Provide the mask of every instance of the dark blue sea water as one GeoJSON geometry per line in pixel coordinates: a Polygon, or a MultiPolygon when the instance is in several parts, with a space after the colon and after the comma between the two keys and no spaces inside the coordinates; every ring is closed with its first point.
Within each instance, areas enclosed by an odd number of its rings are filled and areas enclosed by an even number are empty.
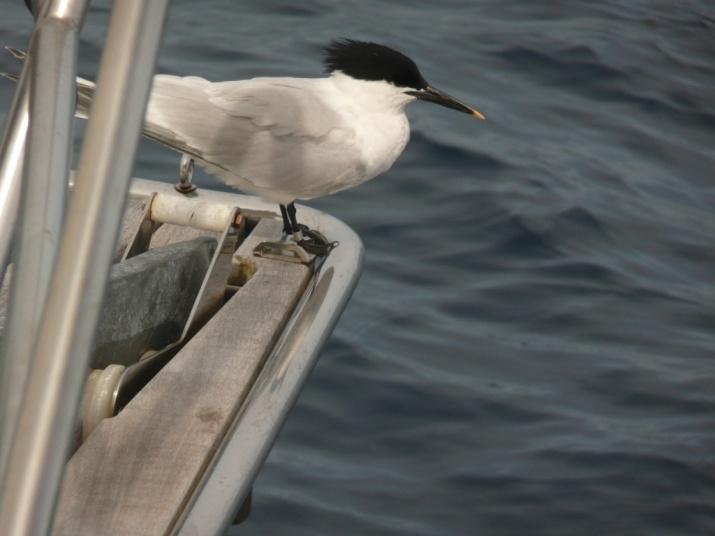
{"type": "MultiPolygon", "coordinates": [[[[263,75],[319,76],[320,47],[335,36],[371,39],[397,47],[414,58],[429,81],[482,110],[489,120],[480,124],[463,115],[423,103],[411,106],[412,141],[392,170],[370,184],[312,203],[353,225],[365,242],[367,257],[363,278],[255,485],[252,517],[229,534],[452,535],[715,535],[715,3],[711,0],[560,0],[328,1],[184,1],[174,2],[159,63],[160,72],[201,75],[217,81],[263,75]]],[[[82,39],[81,74],[94,77],[107,9],[105,2],[91,12],[82,39]]],[[[141,148],[135,174],[174,180],[177,156],[148,142],[141,148]]],[[[1,41],[24,46],[30,22],[20,1],[2,0],[1,41]]],[[[11,87],[1,83],[0,108],[7,109],[11,87]]],[[[199,185],[219,187],[212,178],[202,175],[199,185]]],[[[12,67],[3,57],[0,71],[12,67]]]]}

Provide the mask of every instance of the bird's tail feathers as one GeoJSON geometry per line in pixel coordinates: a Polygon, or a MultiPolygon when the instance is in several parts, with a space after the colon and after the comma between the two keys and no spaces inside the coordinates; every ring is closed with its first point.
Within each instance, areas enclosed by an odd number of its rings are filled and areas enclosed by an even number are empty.
{"type": "Polygon", "coordinates": [[[0,72],[0,76],[1,76],[11,81],[16,83],[18,82],[19,78],[18,76],[13,74],[4,72],[0,72]]]}
{"type": "Polygon", "coordinates": [[[26,58],[27,54],[25,51],[9,46],[5,46],[4,48],[17,60],[21,62],[23,62],[26,58]]]}
{"type": "MultiPolygon", "coordinates": [[[[21,62],[25,60],[26,56],[26,52],[23,51],[10,46],[4,46],[5,50],[9,52],[14,58],[21,62]]],[[[0,76],[10,80],[16,83],[18,82],[19,78],[17,75],[10,73],[0,72],[0,76]]]]}
{"type": "MultiPolygon", "coordinates": [[[[178,151],[198,157],[198,151],[177,136],[170,128],[162,127],[160,122],[153,121],[150,113],[145,122],[143,128],[143,134],[147,137],[178,151]]],[[[76,105],[75,116],[85,119],[89,118],[89,113],[96,88],[96,83],[77,76],[76,105]]],[[[189,78],[183,79],[176,77],[167,76],[159,79],[163,85],[170,85],[181,92],[185,92],[198,82],[206,84],[205,80],[189,78]]],[[[24,62],[28,56],[25,51],[9,46],[4,47],[17,61],[24,62]]],[[[0,76],[4,77],[16,83],[20,78],[14,74],[0,72],[0,76]]],[[[169,95],[173,95],[177,92],[169,91],[169,95]]]]}
{"type": "Polygon", "coordinates": [[[89,115],[89,112],[96,87],[95,83],[89,80],[77,77],[77,95],[75,115],[82,118],[87,119],[89,115]]]}
{"type": "MultiPolygon", "coordinates": [[[[87,119],[89,114],[89,110],[94,94],[96,85],[91,81],[77,76],[77,98],[75,115],[80,118],[87,119]]],[[[4,46],[5,50],[9,52],[15,59],[22,63],[27,59],[27,52],[10,46],[4,46]]],[[[2,72],[0,75],[1,76],[17,83],[19,79],[18,75],[2,72]]]]}

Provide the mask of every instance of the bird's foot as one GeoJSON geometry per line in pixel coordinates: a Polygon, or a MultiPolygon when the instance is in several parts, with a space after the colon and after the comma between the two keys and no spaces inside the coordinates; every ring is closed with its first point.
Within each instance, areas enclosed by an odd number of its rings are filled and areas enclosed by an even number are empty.
{"type": "Polygon", "coordinates": [[[313,230],[304,225],[299,225],[299,233],[302,237],[296,237],[296,243],[300,246],[307,252],[317,256],[324,257],[328,255],[338,244],[338,242],[331,242],[321,233],[319,231],[313,230]]]}

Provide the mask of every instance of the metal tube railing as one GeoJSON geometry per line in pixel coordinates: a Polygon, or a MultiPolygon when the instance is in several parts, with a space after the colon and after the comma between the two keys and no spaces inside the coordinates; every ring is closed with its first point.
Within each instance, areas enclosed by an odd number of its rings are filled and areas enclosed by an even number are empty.
{"type": "Polygon", "coordinates": [[[16,246],[9,316],[5,332],[4,362],[2,369],[2,412],[3,438],[0,447],[0,470],[7,453],[8,440],[13,434],[24,387],[31,365],[27,358],[31,352],[41,312],[44,308],[51,274],[62,225],[71,155],[78,35],[89,0],[53,1],[45,3],[34,29],[27,60],[30,81],[29,122],[25,152],[24,172],[21,185],[20,210],[15,238],[16,246]]]}
{"type": "Polygon", "coordinates": [[[7,117],[3,134],[0,144],[0,283],[4,278],[10,257],[19,205],[20,193],[20,185],[23,168],[26,137],[29,123],[29,116],[30,66],[27,62],[23,68],[16,90],[14,99],[7,117]]]}
{"type": "MultiPolygon", "coordinates": [[[[26,61],[19,80],[12,105],[7,116],[2,138],[0,142],[0,282],[3,281],[9,262],[19,207],[20,195],[20,185],[23,169],[25,145],[29,122],[29,96],[30,88],[29,81],[30,64],[26,61]]],[[[26,0],[26,5],[36,18],[40,10],[44,0],[26,0]]]]}
{"type": "Polygon", "coordinates": [[[37,341],[32,358],[33,372],[28,380],[17,427],[24,432],[13,437],[0,507],[0,526],[5,534],[45,534],[49,528],[89,360],[89,351],[99,314],[104,289],[121,218],[168,4],[168,0],[122,0],[113,3],[106,44],[102,55],[96,95],[85,136],[75,186],[62,235],[46,308],[39,325],[37,341]]]}

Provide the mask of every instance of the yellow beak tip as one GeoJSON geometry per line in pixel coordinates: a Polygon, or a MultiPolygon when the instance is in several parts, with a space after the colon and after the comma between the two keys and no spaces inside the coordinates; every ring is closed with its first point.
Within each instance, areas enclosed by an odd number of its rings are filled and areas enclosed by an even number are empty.
{"type": "Polygon", "coordinates": [[[476,118],[480,120],[486,120],[485,116],[478,111],[477,110],[473,110],[471,115],[476,118]]]}

